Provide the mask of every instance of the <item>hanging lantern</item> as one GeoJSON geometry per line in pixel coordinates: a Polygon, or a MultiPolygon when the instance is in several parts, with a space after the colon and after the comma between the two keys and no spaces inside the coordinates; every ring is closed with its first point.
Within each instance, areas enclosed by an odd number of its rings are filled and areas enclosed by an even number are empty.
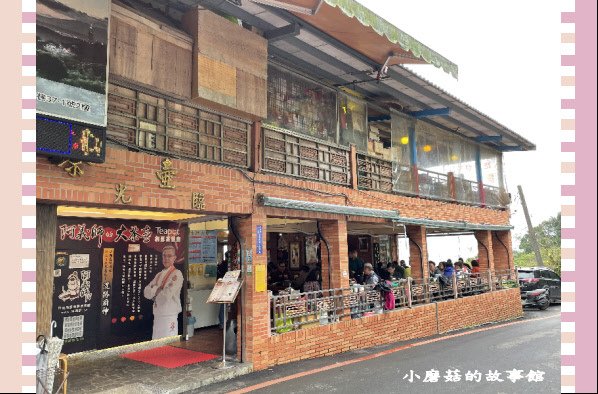
{"type": "Polygon", "coordinates": [[[430,152],[432,149],[431,145],[427,145],[429,144],[425,145],[424,145],[422,149],[425,152],[430,152]]]}
{"type": "Polygon", "coordinates": [[[400,140],[400,141],[402,145],[407,145],[409,142],[409,140],[408,136],[403,136],[400,140]]]}
{"type": "Polygon", "coordinates": [[[453,155],[452,154],[450,158],[452,161],[456,161],[460,158],[456,155],[454,154],[453,155]]]}

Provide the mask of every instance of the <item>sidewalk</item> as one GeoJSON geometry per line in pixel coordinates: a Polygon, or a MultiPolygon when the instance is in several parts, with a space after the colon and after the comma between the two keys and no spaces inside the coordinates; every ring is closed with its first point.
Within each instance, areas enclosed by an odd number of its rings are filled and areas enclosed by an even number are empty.
{"type": "MultiPolygon", "coordinates": [[[[121,357],[122,354],[165,345],[185,348],[185,342],[174,341],[170,337],[167,341],[133,345],[112,350],[100,351],[74,355],[69,358],[68,393],[79,394],[104,394],[113,393],[134,394],[165,393],[174,394],[197,389],[204,386],[230,379],[252,372],[252,365],[248,363],[239,363],[227,357],[227,364],[232,367],[223,370],[214,368],[222,361],[221,356],[213,360],[197,363],[175,368],[165,368],[121,357]]],[[[218,354],[214,351],[209,352],[213,354],[218,354]]]]}

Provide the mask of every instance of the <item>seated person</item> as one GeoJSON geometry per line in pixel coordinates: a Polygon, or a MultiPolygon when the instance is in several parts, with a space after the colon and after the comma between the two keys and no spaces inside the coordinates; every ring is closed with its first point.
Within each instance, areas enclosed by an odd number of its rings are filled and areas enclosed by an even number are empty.
{"type": "Polygon", "coordinates": [[[353,249],[349,253],[349,276],[351,279],[355,279],[357,283],[362,283],[363,279],[364,263],[358,256],[358,251],[353,249]]]}
{"type": "Polygon", "coordinates": [[[472,260],[471,263],[472,267],[471,271],[472,277],[476,277],[476,278],[480,276],[481,269],[480,268],[479,261],[477,260],[472,260]]]}
{"type": "Polygon", "coordinates": [[[371,263],[366,263],[364,266],[364,284],[369,285],[374,285],[378,284],[379,280],[380,280],[378,276],[374,271],[373,266],[371,263]]]}
{"type": "Polygon", "coordinates": [[[395,276],[397,279],[401,279],[405,277],[404,274],[404,269],[397,261],[393,261],[393,263],[392,263],[395,268],[395,276]]]}
{"type": "Polygon", "coordinates": [[[298,276],[294,279],[292,283],[292,287],[297,290],[301,290],[309,274],[312,270],[309,266],[305,265],[303,266],[302,266],[298,276]]]}
{"type": "Polygon", "coordinates": [[[317,269],[316,269],[309,271],[309,272],[303,285],[303,292],[310,292],[319,291],[321,290],[319,272],[317,269]]]}
{"type": "Polygon", "coordinates": [[[278,291],[282,289],[287,287],[290,282],[291,276],[286,267],[286,264],[283,262],[278,262],[277,270],[273,272],[269,275],[270,279],[270,285],[273,291],[278,291]]]}
{"type": "Polygon", "coordinates": [[[388,263],[385,270],[386,274],[385,275],[387,280],[393,281],[397,279],[395,276],[395,267],[392,263],[388,263]]]}
{"type": "Polygon", "coordinates": [[[436,263],[433,261],[429,261],[429,275],[430,279],[437,280],[438,278],[441,274],[440,270],[436,267],[436,263]]]}

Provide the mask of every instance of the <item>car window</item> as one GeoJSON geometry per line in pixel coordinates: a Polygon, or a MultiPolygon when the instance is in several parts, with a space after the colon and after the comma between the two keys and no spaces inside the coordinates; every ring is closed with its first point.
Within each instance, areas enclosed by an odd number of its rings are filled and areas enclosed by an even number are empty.
{"type": "Polygon", "coordinates": [[[547,279],[552,279],[551,272],[547,270],[541,270],[541,277],[547,279]]]}
{"type": "Polygon", "coordinates": [[[559,276],[554,272],[550,271],[550,276],[551,278],[556,280],[560,280],[559,276]]]}
{"type": "Polygon", "coordinates": [[[523,279],[527,279],[534,278],[534,273],[531,271],[518,271],[518,274],[519,278],[523,279]]]}

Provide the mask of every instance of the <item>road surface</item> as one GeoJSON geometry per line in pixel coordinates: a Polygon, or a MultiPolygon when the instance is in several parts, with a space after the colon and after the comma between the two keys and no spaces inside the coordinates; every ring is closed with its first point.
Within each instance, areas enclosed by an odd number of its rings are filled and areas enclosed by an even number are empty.
{"type": "Polygon", "coordinates": [[[350,352],[339,355],[283,365],[228,381],[204,387],[195,392],[223,393],[234,392],[277,393],[316,393],[329,392],[350,393],[395,393],[401,391],[411,391],[417,393],[560,393],[560,306],[552,306],[545,311],[526,310],[524,318],[509,323],[490,325],[440,336],[350,352]]]}

